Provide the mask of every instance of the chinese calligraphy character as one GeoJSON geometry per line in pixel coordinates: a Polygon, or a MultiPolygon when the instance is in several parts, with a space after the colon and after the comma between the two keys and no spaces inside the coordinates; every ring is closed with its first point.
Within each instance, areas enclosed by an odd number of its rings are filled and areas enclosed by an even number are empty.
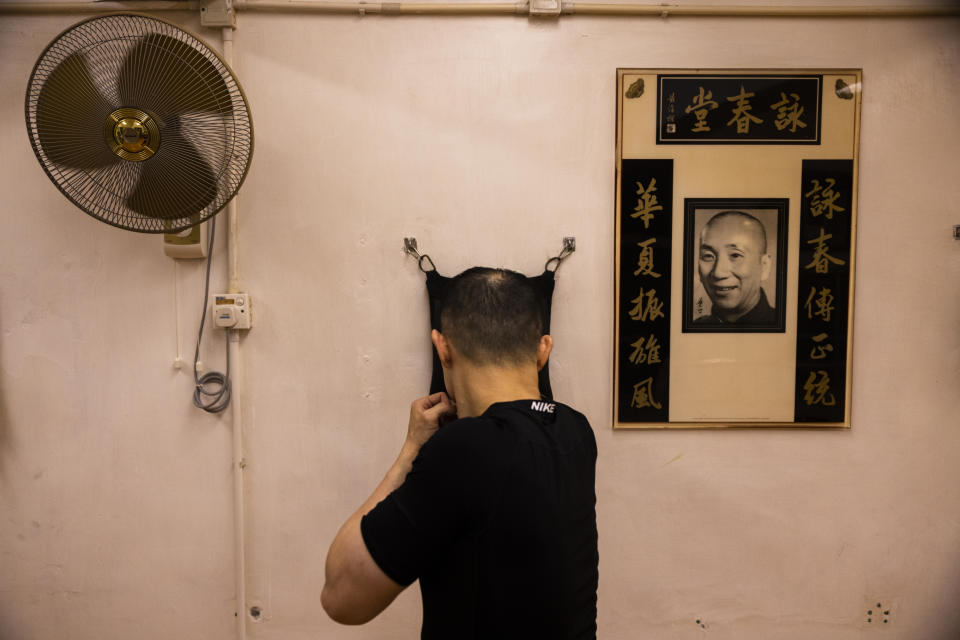
{"type": "Polygon", "coordinates": [[[653,377],[649,377],[633,385],[633,394],[630,407],[635,408],[653,407],[660,410],[662,407],[654,398],[652,389],[653,381],[653,377]]]}
{"type": "Polygon", "coordinates": [[[752,109],[748,99],[755,96],[755,94],[746,92],[742,84],[740,94],[730,97],[725,98],[729,101],[737,103],[733,111],[733,117],[727,122],[727,126],[736,123],[737,129],[737,133],[749,133],[750,121],[760,125],[763,120],[749,113],[752,109]]]}
{"type": "Polygon", "coordinates": [[[693,111],[697,121],[691,131],[694,132],[709,132],[711,128],[707,125],[706,118],[709,111],[718,108],[718,104],[712,100],[712,91],[705,91],[704,87],[699,86],[699,94],[693,98],[692,104],[685,107],[685,113],[689,114],[693,111]]]}
{"type": "Polygon", "coordinates": [[[816,244],[812,261],[804,267],[806,270],[814,266],[816,273],[825,274],[829,272],[829,262],[838,265],[844,265],[846,261],[833,257],[828,254],[829,248],[825,242],[832,238],[832,234],[827,234],[821,226],[819,237],[807,241],[807,244],[816,244]]]}
{"type": "Polygon", "coordinates": [[[825,406],[833,406],[837,403],[834,396],[830,391],[830,380],[826,371],[821,370],[813,372],[813,370],[804,384],[804,401],[808,407],[818,404],[825,406]]]}
{"type": "Polygon", "coordinates": [[[641,337],[630,345],[635,349],[628,358],[631,363],[640,365],[644,363],[653,364],[662,362],[659,352],[661,346],[657,341],[655,336],[651,334],[647,338],[641,337]]]}
{"type": "Polygon", "coordinates": [[[832,219],[835,212],[839,213],[845,211],[844,207],[837,206],[836,201],[841,194],[833,189],[836,182],[832,177],[825,179],[825,186],[821,186],[819,180],[812,180],[812,189],[808,192],[804,194],[804,198],[811,198],[810,207],[810,212],[813,217],[817,217],[822,214],[828,219],[832,219]]]}
{"type": "Polygon", "coordinates": [[[638,265],[633,274],[634,276],[647,275],[653,277],[658,278],[662,275],[653,271],[654,264],[652,244],[656,242],[656,238],[649,238],[647,241],[636,243],[641,249],[638,259],[638,265]]]}
{"type": "Polygon", "coordinates": [[[652,194],[656,189],[655,185],[656,179],[652,177],[649,184],[645,189],[641,182],[637,181],[637,194],[639,197],[638,203],[630,217],[635,218],[640,217],[644,224],[645,229],[649,227],[649,222],[654,216],[654,212],[663,210],[662,206],[658,204],[657,196],[652,194]]]}
{"type": "Polygon", "coordinates": [[[639,295],[631,301],[635,306],[630,310],[629,314],[632,320],[639,321],[655,320],[659,317],[665,316],[662,310],[664,303],[658,300],[656,296],[656,289],[651,289],[645,293],[642,287],[639,295]]]}
{"type": "Polygon", "coordinates": [[[814,299],[817,294],[817,290],[815,286],[811,286],[811,290],[803,307],[807,310],[808,318],[816,316],[820,317],[825,322],[830,322],[831,317],[831,313],[835,308],[833,305],[834,297],[831,292],[831,289],[825,287],[820,289],[818,297],[814,299]],[[816,306],[816,312],[813,307],[814,303],[816,306]]]}
{"type": "Polygon", "coordinates": [[[799,105],[799,94],[791,93],[789,99],[785,93],[781,92],[781,101],[769,106],[773,109],[778,109],[777,114],[774,124],[780,132],[789,126],[791,134],[797,131],[797,127],[804,128],[808,125],[800,120],[805,108],[799,105]]]}
{"type": "Polygon", "coordinates": [[[828,352],[832,352],[833,348],[831,344],[819,344],[830,337],[825,333],[820,333],[812,338],[815,343],[816,343],[811,351],[810,358],[813,359],[821,359],[826,358],[828,352]]]}

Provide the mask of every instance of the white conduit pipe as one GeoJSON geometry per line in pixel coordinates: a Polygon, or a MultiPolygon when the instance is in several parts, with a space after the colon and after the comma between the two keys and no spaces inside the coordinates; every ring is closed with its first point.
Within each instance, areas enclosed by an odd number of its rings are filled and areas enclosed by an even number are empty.
{"type": "MultiPolygon", "coordinates": [[[[567,15],[651,16],[666,17],[670,16],[791,17],[927,17],[960,15],[960,7],[941,5],[885,5],[819,6],[691,5],[623,3],[561,2],[561,13],[567,15]]],[[[397,15],[508,14],[529,15],[529,2],[507,3],[353,2],[329,2],[314,0],[234,0],[233,7],[239,11],[314,13],[336,13],[397,15]]]]}
{"type": "MultiPolygon", "coordinates": [[[[925,5],[775,5],[769,6],[747,5],[679,5],[635,3],[562,2],[561,13],[565,15],[629,16],[774,17],[804,17],[829,18],[848,17],[911,18],[960,16],[960,5],[931,4],[925,5]]],[[[370,14],[385,15],[529,15],[529,2],[504,3],[398,2],[327,2],[320,0],[233,0],[234,10],[270,13],[370,14]]],[[[35,14],[86,13],[106,13],[120,11],[198,10],[202,3],[195,1],[184,2],[135,0],[130,2],[20,2],[0,3],[0,14],[18,13],[35,14]]]]}
{"type": "MultiPolygon", "coordinates": [[[[227,334],[230,363],[232,438],[232,469],[233,473],[235,592],[236,606],[236,631],[238,640],[246,640],[246,585],[244,470],[246,465],[243,453],[243,429],[244,373],[240,345],[240,330],[229,329],[227,334]]],[[[226,206],[227,223],[228,293],[239,293],[238,225],[237,196],[235,195],[226,206]]],[[[222,30],[222,51],[224,60],[228,66],[233,67],[233,29],[225,26],[222,30]]]]}
{"type": "Polygon", "coordinates": [[[930,17],[960,15],[960,7],[941,5],[862,5],[834,6],[830,5],[808,6],[797,5],[791,6],[773,5],[769,6],[751,5],[666,5],[598,3],[586,2],[562,2],[562,14],[629,16],[658,16],[666,18],[672,16],[733,17],[930,17]]]}
{"type": "Polygon", "coordinates": [[[529,6],[526,2],[506,3],[485,2],[439,3],[379,2],[316,2],[308,0],[268,0],[262,1],[234,0],[234,8],[239,11],[250,11],[280,13],[322,13],[394,15],[529,15],[529,6]]]}

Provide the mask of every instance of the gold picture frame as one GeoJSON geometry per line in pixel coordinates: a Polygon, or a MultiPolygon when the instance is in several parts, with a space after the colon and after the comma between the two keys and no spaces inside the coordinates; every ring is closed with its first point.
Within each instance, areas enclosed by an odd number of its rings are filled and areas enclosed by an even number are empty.
{"type": "Polygon", "coordinates": [[[618,69],[615,234],[614,428],[851,427],[850,409],[859,132],[862,77],[861,70],[731,69],[623,69],[618,69]]]}

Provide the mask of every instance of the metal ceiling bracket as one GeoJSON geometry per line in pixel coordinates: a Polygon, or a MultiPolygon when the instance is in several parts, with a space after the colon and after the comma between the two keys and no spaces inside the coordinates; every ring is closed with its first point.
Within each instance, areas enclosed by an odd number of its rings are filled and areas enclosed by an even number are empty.
{"type": "Polygon", "coordinates": [[[529,16],[532,18],[559,18],[562,7],[561,0],[529,0],[529,16]]]}
{"type": "Polygon", "coordinates": [[[236,16],[233,5],[233,0],[201,0],[200,18],[202,27],[217,28],[227,27],[236,28],[236,16]]]}
{"type": "Polygon", "coordinates": [[[417,241],[415,237],[403,237],[404,252],[416,258],[420,258],[417,241]]]}

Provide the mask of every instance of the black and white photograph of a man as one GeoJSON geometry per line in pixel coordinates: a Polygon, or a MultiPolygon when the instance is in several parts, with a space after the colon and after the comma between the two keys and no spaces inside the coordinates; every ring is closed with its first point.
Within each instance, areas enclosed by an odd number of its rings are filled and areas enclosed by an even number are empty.
{"type": "Polygon", "coordinates": [[[684,332],[782,332],[785,264],[786,201],[754,200],[688,200],[686,204],[684,262],[684,332]]]}

